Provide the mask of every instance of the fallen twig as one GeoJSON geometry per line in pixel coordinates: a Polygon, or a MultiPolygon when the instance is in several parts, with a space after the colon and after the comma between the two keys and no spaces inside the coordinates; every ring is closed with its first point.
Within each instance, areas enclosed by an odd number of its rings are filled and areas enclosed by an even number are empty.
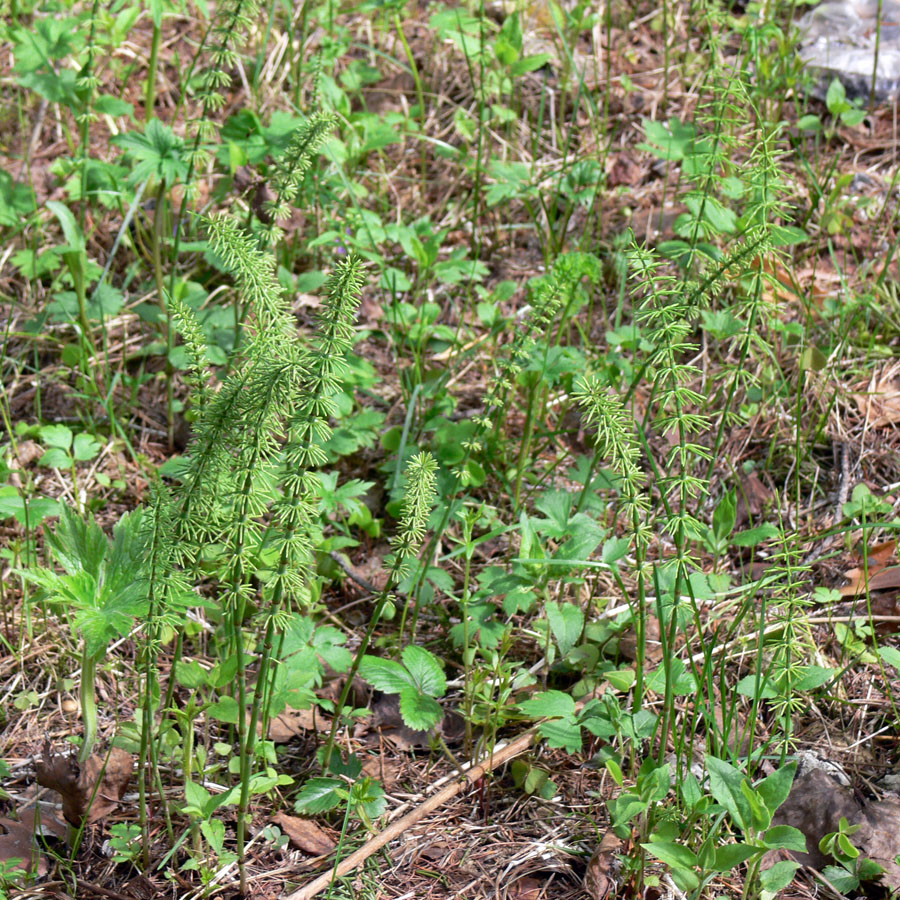
{"type": "Polygon", "coordinates": [[[463,776],[455,779],[443,789],[406,815],[396,821],[374,836],[360,848],[335,866],[332,870],[320,876],[308,884],[287,896],[284,900],[310,900],[337,879],[349,873],[381,848],[432,812],[444,805],[466,787],[476,782],[487,773],[524,752],[530,746],[537,734],[537,724],[500,749],[496,748],[487,759],[466,769],[463,776]]]}

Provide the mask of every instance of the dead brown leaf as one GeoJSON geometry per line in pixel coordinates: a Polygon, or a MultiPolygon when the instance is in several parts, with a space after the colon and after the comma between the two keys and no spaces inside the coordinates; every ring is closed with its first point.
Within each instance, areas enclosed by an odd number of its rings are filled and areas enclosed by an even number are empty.
{"type": "Polygon", "coordinates": [[[380,780],[386,789],[390,790],[395,784],[399,776],[402,767],[397,758],[387,756],[383,755],[368,757],[362,767],[362,774],[380,780]]]}
{"type": "Polygon", "coordinates": [[[34,840],[34,828],[22,822],[6,818],[0,818],[0,862],[11,865],[15,859],[17,868],[21,868],[29,872],[35,872],[40,875],[45,875],[49,869],[46,859],[39,850],[34,840]]]}
{"type": "MultiPolygon", "coordinates": [[[[900,566],[879,569],[875,574],[869,568],[868,591],[887,590],[900,588],[900,566]]],[[[863,569],[855,568],[845,573],[845,577],[849,578],[851,583],[839,589],[842,596],[855,596],[866,591],[866,582],[863,569]]]]}
{"type": "Polygon", "coordinates": [[[900,822],[900,801],[896,798],[887,798],[864,806],[852,824],[860,824],[860,830],[850,838],[852,842],[859,849],[863,855],[879,864],[885,870],[879,882],[893,892],[900,891],[900,867],[895,860],[900,852],[900,834],[897,827],[900,822]]]}
{"type": "MultiPolygon", "coordinates": [[[[647,615],[645,622],[645,661],[654,664],[658,663],[662,658],[659,621],[654,615],[647,615]]],[[[632,628],[620,637],[619,646],[619,651],[624,658],[632,662],[636,661],[637,647],[636,631],[632,628]]]]}
{"type": "MultiPolygon", "coordinates": [[[[870,582],[873,577],[886,568],[896,550],[896,540],[891,540],[873,546],[869,548],[865,558],[869,578],[870,582]]],[[[851,583],[842,587],[840,591],[843,596],[852,596],[865,591],[864,575],[866,570],[860,566],[847,570],[843,575],[851,583]]]]}
{"type": "Polygon", "coordinates": [[[108,754],[94,754],[82,765],[75,756],[67,754],[51,754],[49,744],[45,744],[42,757],[36,766],[37,780],[39,784],[57,791],[62,797],[63,812],[66,821],[78,828],[84,820],[88,824],[95,822],[116,809],[132,777],[132,756],[120,748],[112,748],[108,754]]]}
{"type": "Polygon", "coordinates": [[[539,900],[542,896],[543,886],[541,882],[530,876],[525,876],[516,880],[508,886],[505,892],[507,900],[539,900]]]}
{"type": "Polygon", "coordinates": [[[753,523],[758,523],[766,507],[771,501],[773,497],[772,493],[755,472],[751,472],[741,478],[736,503],[736,527],[742,528],[753,523]]]}
{"type": "Polygon", "coordinates": [[[584,888],[592,900],[605,900],[608,896],[617,897],[621,872],[621,864],[617,854],[622,848],[624,842],[614,834],[612,830],[608,830],[590,859],[584,877],[584,888]]]}
{"type": "Polygon", "coordinates": [[[623,185],[633,186],[639,183],[644,175],[644,168],[639,164],[628,154],[620,154],[613,159],[607,178],[607,184],[611,187],[623,185]]]}
{"type": "Polygon", "coordinates": [[[882,428],[900,423],[900,362],[883,368],[880,373],[874,373],[871,379],[866,392],[853,394],[860,412],[864,415],[869,426],[873,428],[882,428]]]}
{"type": "Polygon", "coordinates": [[[462,716],[454,710],[446,710],[436,728],[429,731],[415,731],[404,724],[400,710],[400,699],[398,694],[384,694],[377,697],[372,706],[372,726],[380,731],[383,737],[399,749],[406,751],[413,749],[430,747],[435,732],[439,733],[447,744],[459,743],[465,735],[465,722],[462,716]]]}
{"type": "Polygon", "coordinates": [[[312,820],[279,813],[274,817],[274,821],[289,838],[292,845],[298,849],[313,856],[325,856],[332,852],[336,846],[336,842],[318,825],[312,820]]]}
{"type": "MultiPolygon", "coordinates": [[[[810,768],[795,779],[788,797],[773,817],[773,825],[788,825],[798,829],[806,836],[807,853],[793,853],[794,858],[800,863],[820,870],[832,862],[819,849],[819,842],[825,835],[837,831],[842,816],[850,821],[861,811],[861,806],[850,789],[845,787],[821,768],[810,768]]],[[[774,857],[769,856],[769,864],[774,861],[774,857]]]]}
{"type": "Polygon", "coordinates": [[[302,735],[307,732],[314,731],[321,733],[329,732],[331,725],[331,720],[321,714],[321,710],[314,707],[304,710],[285,709],[282,713],[270,720],[268,730],[268,736],[274,743],[279,744],[287,743],[294,738],[302,735]]]}
{"type": "MultiPolygon", "coordinates": [[[[900,851],[900,799],[891,798],[869,803],[860,803],[854,795],[852,789],[843,785],[821,768],[812,768],[796,778],[788,798],[775,814],[773,824],[795,826],[806,836],[807,854],[792,854],[800,863],[821,869],[834,862],[819,850],[819,842],[825,835],[838,831],[841,818],[846,818],[851,826],[859,824],[860,829],[849,838],[865,857],[873,860],[885,869],[880,882],[891,891],[900,891],[900,865],[895,861],[900,851]]],[[[767,861],[770,865],[775,857],[769,857],[767,861]]]]}

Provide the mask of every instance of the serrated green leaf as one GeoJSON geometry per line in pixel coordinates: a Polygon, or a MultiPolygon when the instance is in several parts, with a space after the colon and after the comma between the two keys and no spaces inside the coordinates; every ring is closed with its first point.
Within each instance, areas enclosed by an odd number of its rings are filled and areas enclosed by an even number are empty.
{"type": "Polygon", "coordinates": [[[75,460],[80,461],[88,461],[92,459],[99,453],[102,448],[102,444],[95,439],[93,435],[83,433],[79,433],[74,439],[73,453],[72,454],[75,460]]]}
{"type": "Polygon", "coordinates": [[[359,673],[361,677],[378,690],[391,694],[399,693],[409,687],[416,687],[415,682],[409,672],[397,661],[366,655],[360,666],[359,673]]]}
{"type": "Polygon", "coordinates": [[[228,724],[237,724],[239,720],[239,709],[237,701],[233,697],[224,696],[208,707],[207,712],[208,716],[218,721],[228,724]]]}
{"type": "Polygon", "coordinates": [[[440,706],[432,697],[427,696],[413,688],[408,687],[399,694],[401,716],[408,727],[418,731],[427,731],[435,727],[441,719],[443,714],[440,706]]]}
{"type": "Polygon", "coordinates": [[[295,811],[312,815],[316,815],[334,808],[340,803],[341,799],[337,791],[344,787],[344,782],[338,779],[317,777],[306,782],[299,792],[295,804],[295,811]]]}
{"type": "Polygon", "coordinates": [[[41,457],[38,461],[39,465],[51,468],[71,468],[73,464],[73,459],[66,451],[59,448],[49,448],[41,457]]]}
{"type": "Polygon", "coordinates": [[[404,648],[401,655],[404,664],[412,677],[414,683],[421,692],[431,697],[442,697],[446,691],[446,678],[440,662],[434,655],[424,648],[411,644],[404,648]]]}

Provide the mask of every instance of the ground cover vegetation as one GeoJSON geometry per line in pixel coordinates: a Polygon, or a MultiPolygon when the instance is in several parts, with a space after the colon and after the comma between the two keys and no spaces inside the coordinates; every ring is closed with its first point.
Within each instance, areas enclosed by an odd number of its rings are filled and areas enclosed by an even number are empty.
{"type": "Polygon", "coordinates": [[[900,887],[897,837],[898,500],[900,399],[896,115],[798,63],[793,2],[515,2],[159,0],[5,0],[0,68],[0,305],[3,309],[0,479],[1,897],[257,897],[731,897],[886,896],[900,887]]]}

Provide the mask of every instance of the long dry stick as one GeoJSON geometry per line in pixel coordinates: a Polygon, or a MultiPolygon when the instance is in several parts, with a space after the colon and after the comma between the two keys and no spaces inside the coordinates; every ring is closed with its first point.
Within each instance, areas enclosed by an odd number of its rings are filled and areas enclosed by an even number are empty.
{"type": "Polygon", "coordinates": [[[390,825],[345,859],[335,868],[320,876],[310,883],[287,896],[284,900],[309,900],[329,886],[334,879],[344,876],[406,830],[446,803],[465,788],[476,782],[488,772],[519,755],[529,747],[537,734],[538,724],[523,733],[510,743],[494,751],[486,760],[467,769],[461,777],[455,779],[442,790],[424,802],[414,810],[390,825]]]}

